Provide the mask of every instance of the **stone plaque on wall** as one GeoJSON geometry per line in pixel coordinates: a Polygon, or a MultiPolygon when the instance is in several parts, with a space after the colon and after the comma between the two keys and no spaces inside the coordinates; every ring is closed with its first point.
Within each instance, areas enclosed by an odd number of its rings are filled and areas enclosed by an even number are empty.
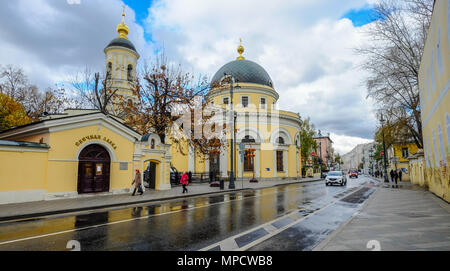
{"type": "Polygon", "coordinates": [[[128,163],[124,162],[121,162],[120,165],[120,170],[128,170],[128,163]]]}

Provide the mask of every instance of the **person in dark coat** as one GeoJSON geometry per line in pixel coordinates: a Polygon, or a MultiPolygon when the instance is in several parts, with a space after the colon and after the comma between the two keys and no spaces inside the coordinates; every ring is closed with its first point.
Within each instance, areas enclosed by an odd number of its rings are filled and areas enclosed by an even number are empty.
{"type": "Polygon", "coordinates": [[[398,173],[398,176],[399,182],[402,182],[402,170],[400,169],[398,173]]]}
{"type": "Polygon", "coordinates": [[[393,169],[391,169],[390,174],[392,184],[395,180],[394,181],[395,177],[395,173],[393,169]]]}
{"type": "Polygon", "coordinates": [[[395,185],[397,188],[398,174],[397,169],[395,172],[394,170],[394,177],[395,185]]]}

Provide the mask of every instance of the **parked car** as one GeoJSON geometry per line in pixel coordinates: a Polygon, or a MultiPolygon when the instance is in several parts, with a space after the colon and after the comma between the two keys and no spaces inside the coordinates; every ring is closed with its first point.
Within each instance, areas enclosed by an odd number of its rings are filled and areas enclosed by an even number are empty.
{"type": "Polygon", "coordinates": [[[349,178],[358,178],[358,171],[356,170],[350,170],[349,173],[349,178]]]}
{"type": "Polygon", "coordinates": [[[327,176],[325,180],[326,186],[332,185],[334,184],[338,184],[342,186],[346,185],[347,183],[346,175],[342,174],[342,172],[340,171],[330,171],[327,176]]]}

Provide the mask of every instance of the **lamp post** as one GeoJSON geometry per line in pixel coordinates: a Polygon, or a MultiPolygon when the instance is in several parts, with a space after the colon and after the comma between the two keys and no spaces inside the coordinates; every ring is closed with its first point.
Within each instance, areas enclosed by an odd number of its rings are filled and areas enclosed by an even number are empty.
{"type": "Polygon", "coordinates": [[[386,156],[387,154],[385,144],[384,128],[384,124],[386,120],[383,118],[383,114],[381,114],[380,122],[382,125],[382,132],[383,148],[383,152],[384,170],[384,181],[385,183],[389,183],[388,175],[387,174],[387,160],[386,156]]]}
{"type": "MultiPolygon", "coordinates": [[[[231,160],[231,169],[230,176],[229,189],[235,189],[235,184],[234,165],[235,139],[235,126],[236,122],[237,114],[238,113],[234,112],[233,99],[234,87],[235,81],[236,81],[234,77],[225,73],[225,77],[226,76],[230,78],[230,112],[233,122],[231,129],[232,128],[232,136],[230,144],[231,150],[230,158],[231,160]]],[[[236,86],[236,89],[240,89],[240,86],[236,86]]]]}

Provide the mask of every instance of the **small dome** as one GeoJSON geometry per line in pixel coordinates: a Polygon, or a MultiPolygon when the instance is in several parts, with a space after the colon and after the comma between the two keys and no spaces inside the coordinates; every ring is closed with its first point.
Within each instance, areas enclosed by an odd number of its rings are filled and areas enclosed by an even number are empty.
{"type": "Polygon", "coordinates": [[[153,134],[154,133],[150,133],[148,134],[147,134],[143,136],[142,135],[141,142],[147,142],[149,139],[153,134]]]}
{"type": "Polygon", "coordinates": [[[269,75],[265,70],[265,69],[258,64],[252,61],[243,59],[241,60],[236,60],[228,63],[221,68],[219,70],[213,77],[212,82],[220,82],[225,75],[225,74],[230,75],[230,74],[240,83],[251,83],[263,85],[268,86],[273,88],[273,83],[269,75]]]}
{"type": "Polygon", "coordinates": [[[132,42],[127,39],[121,38],[117,38],[113,40],[109,43],[109,44],[105,49],[109,48],[110,47],[118,46],[119,47],[123,47],[131,50],[137,53],[136,49],[132,42]]]}

